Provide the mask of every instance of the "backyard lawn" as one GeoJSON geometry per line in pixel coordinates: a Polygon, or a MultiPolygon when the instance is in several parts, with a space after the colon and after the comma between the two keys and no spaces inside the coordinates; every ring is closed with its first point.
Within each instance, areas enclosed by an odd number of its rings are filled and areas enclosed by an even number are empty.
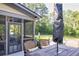
{"type": "MultiPolygon", "coordinates": [[[[79,37],[68,36],[64,36],[63,41],[66,46],[74,47],[78,48],[79,46],[79,37]]],[[[35,39],[40,40],[50,40],[50,44],[52,44],[53,39],[52,41],[53,36],[51,35],[40,35],[40,37],[36,36],[37,37],[39,37],[35,39]]]]}
{"type": "MultiPolygon", "coordinates": [[[[36,36],[38,40],[38,38],[41,39],[49,39],[47,40],[52,39],[53,36],[51,35],[40,35],[40,36],[39,38],[36,34],[35,38],[36,36]]],[[[64,36],[64,40],[79,40],[79,37],[68,36],[64,36]]]]}
{"type": "Polygon", "coordinates": [[[41,36],[36,35],[35,38],[38,39],[42,40],[43,39],[49,40],[52,39],[53,36],[51,35],[39,35],[41,36]]]}
{"type": "Polygon", "coordinates": [[[68,36],[64,36],[64,40],[79,40],[79,37],[68,36]]]}

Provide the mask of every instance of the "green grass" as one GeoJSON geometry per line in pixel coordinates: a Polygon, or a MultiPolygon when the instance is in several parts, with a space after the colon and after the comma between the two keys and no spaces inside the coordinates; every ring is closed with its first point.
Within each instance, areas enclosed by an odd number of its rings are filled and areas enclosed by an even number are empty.
{"type": "Polygon", "coordinates": [[[49,39],[53,36],[51,35],[42,35],[41,34],[40,39],[49,39]]]}
{"type": "Polygon", "coordinates": [[[79,40],[79,37],[68,36],[64,36],[64,40],[79,40]]]}
{"type": "MultiPolygon", "coordinates": [[[[44,39],[48,40],[54,36],[50,35],[40,35],[40,37],[38,37],[37,35],[35,36],[37,40],[40,39],[44,39]]],[[[67,40],[79,40],[79,37],[68,36],[64,36],[64,38],[62,39],[67,40]]]]}
{"type": "Polygon", "coordinates": [[[41,39],[39,40],[43,39],[48,40],[53,37],[51,36],[53,35],[40,35],[40,37],[37,36],[37,35],[34,37],[38,37],[35,39],[41,39]]]}

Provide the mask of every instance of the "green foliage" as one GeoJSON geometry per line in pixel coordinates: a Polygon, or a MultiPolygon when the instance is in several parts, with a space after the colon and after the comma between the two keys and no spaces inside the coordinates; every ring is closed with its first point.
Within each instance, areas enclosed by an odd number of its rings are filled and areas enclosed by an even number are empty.
{"type": "Polygon", "coordinates": [[[53,27],[52,24],[51,24],[49,19],[47,18],[49,17],[43,16],[43,18],[36,23],[36,35],[39,31],[41,34],[52,34],[53,29],[51,28],[53,27]]]}
{"type": "Polygon", "coordinates": [[[0,34],[4,33],[4,25],[2,24],[0,24],[0,34]]]}
{"type": "Polygon", "coordinates": [[[48,13],[48,9],[44,3],[28,3],[25,5],[29,8],[42,16],[48,13]]]}
{"type": "Polygon", "coordinates": [[[67,35],[74,36],[78,36],[79,34],[79,11],[75,11],[67,10],[68,11],[64,11],[64,16],[63,14],[64,18],[64,34],[67,35]]]}
{"type": "Polygon", "coordinates": [[[52,34],[53,29],[51,28],[53,27],[52,24],[53,23],[50,23],[51,18],[50,20],[48,13],[48,9],[44,3],[30,3],[32,4],[28,3],[27,6],[27,7],[36,12],[42,16],[42,18],[39,18],[41,19],[37,21],[36,24],[36,33],[37,35],[39,31],[41,35],[42,34],[52,34]]]}
{"type": "MultiPolygon", "coordinates": [[[[39,31],[41,34],[52,34],[53,28],[52,24],[53,25],[54,24],[50,23],[51,19],[49,17],[51,16],[48,16],[47,8],[46,7],[44,3],[35,3],[37,4],[32,3],[31,4],[27,4],[27,5],[30,9],[38,13],[39,13],[39,12],[36,11],[40,10],[40,13],[42,16],[42,18],[38,21],[36,23],[36,35],[39,31]]],[[[65,10],[67,11],[63,11],[64,25],[64,35],[65,35],[69,36],[67,35],[72,36],[78,37],[79,33],[79,11],[65,10]]],[[[53,16],[52,15],[52,17],[53,17],[53,16]]]]}

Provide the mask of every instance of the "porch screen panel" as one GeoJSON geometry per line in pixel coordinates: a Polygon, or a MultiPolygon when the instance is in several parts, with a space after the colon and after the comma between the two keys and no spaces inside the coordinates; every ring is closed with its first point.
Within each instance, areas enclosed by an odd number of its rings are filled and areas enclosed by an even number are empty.
{"type": "Polygon", "coordinates": [[[26,21],[25,26],[24,32],[26,37],[33,37],[33,26],[32,22],[27,22],[26,21]]]}
{"type": "Polygon", "coordinates": [[[6,39],[5,32],[6,34],[5,29],[6,31],[5,26],[5,16],[1,16],[0,14],[0,55],[5,55],[6,46],[5,48],[6,41],[5,43],[6,39]]]}

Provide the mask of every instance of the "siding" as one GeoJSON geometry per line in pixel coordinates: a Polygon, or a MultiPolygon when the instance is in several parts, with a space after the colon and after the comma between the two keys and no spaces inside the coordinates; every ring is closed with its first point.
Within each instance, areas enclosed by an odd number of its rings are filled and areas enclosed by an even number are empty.
{"type": "Polygon", "coordinates": [[[1,3],[0,4],[0,10],[6,11],[12,13],[24,16],[24,18],[25,16],[27,20],[33,20],[34,18],[35,17],[31,17],[17,10],[16,9],[9,6],[5,4],[1,3]]]}

